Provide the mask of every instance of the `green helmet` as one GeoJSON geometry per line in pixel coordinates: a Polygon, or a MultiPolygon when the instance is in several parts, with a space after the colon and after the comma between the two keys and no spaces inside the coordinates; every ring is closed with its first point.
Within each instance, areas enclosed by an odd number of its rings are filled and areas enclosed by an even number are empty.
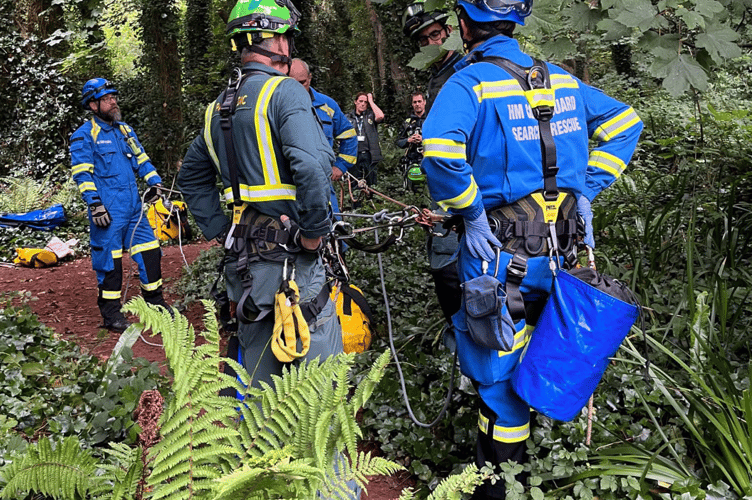
{"type": "Polygon", "coordinates": [[[245,45],[252,45],[254,36],[258,39],[265,38],[278,34],[299,34],[298,23],[300,19],[300,12],[296,9],[291,0],[239,0],[233,9],[229,17],[226,32],[231,41],[234,50],[245,45]]]}

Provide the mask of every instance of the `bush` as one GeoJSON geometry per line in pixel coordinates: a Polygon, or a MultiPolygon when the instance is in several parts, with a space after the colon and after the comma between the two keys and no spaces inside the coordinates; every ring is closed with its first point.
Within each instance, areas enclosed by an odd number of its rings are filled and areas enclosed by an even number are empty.
{"type": "Polygon", "coordinates": [[[0,435],[0,450],[10,451],[24,446],[24,440],[35,440],[42,435],[70,436],[77,435],[90,445],[112,440],[134,443],[138,429],[132,415],[142,391],[156,388],[165,382],[156,363],[150,363],[142,358],[133,359],[130,350],[126,349],[118,362],[110,365],[103,364],[97,357],[84,353],[75,343],[63,340],[52,330],[43,325],[27,306],[11,306],[7,297],[6,302],[0,311],[0,355],[4,368],[0,376],[0,415],[6,415],[0,422],[0,426],[8,432],[0,435]]]}

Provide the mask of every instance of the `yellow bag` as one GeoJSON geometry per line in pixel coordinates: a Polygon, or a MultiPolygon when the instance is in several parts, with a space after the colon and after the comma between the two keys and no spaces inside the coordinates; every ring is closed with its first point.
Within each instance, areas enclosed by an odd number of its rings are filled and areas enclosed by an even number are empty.
{"type": "Polygon", "coordinates": [[[16,248],[17,257],[14,259],[14,263],[18,264],[25,267],[39,268],[50,267],[54,266],[58,264],[58,258],[52,251],[44,249],[20,248],[16,248]]]}
{"type": "Polygon", "coordinates": [[[336,304],[336,311],[341,323],[344,349],[345,353],[361,353],[370,347],[372,339],[371,325],[373,321],[371,310],[361,290],[357,287],[348,283],[344,283],[337,287],[333,287],[330,297],[336,304]]]}
{"type": "Polygon", "coordinates": [[[179,201],[170,202],[167,204],[172,206],[172,210],[168,209],[164,204],[162,198],[156,203],[151,205],[147,211],[147,217],[152,228],[157,238],[163,241],[180,238],[183,242],[192,239],[192,233],[187,218],[187,208],[185,202],[179,201]]]}

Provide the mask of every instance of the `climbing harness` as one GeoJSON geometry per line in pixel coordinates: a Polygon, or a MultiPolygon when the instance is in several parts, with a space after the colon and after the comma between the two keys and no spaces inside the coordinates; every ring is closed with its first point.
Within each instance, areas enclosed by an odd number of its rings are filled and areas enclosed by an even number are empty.
{"type": "Polygon", "coordinates": [[[526,68],[500,57],[470,56],[477,62],[487,62],[502,68],[517,80],[539,125],[544,188],[512,203],[489,211],[489,226],[503,245],[502,249],[513,255],[507,266],[506,289],[508,307],[515,322],[525,318],[525,305],[519,288],[527,273],[527,260],[540,255],[548,255],[552,273],[558,268],[562,256],[566,267],[571,267],[576,263],[577,238],[583,227],[577,216],[574,196],[557,188],[556,177],[559,169],[556,158],[556,150],[550,121],[553,116],[555,103],[549,72],[545,63],[535,59],[532,67],[526,68]]]}

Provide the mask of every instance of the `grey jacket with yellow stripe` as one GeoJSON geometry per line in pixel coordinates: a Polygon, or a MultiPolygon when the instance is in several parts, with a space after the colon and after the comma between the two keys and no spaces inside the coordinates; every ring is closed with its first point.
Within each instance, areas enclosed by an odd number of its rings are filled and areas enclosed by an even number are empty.
{"type": "MultiPolygon", "coordinates": [[[[236,154],[241,199],[262,214],[274,217],[287,215],[299,224],[303,236],[314,238],[328,233],[331,225],[329,207],[330,177],[334,154],[316,119],[309,95],[298,82],[267,66],[257,63],[250,63],[243,66],[243,71],[252,73],[243,83],[237,94],[237,105],[232,127],[233,141],[236,154]]],[[[224,137],[220,123],[220,107],[224,94],[206,108],[204,127],[188,149],[178,176],[178,184],[195,219],[207,239],[212,239],[219,235],[229,222],[223,210],[216,184],[216,175],[220,174],[225,204],[234,202],[224,137]]]]}

